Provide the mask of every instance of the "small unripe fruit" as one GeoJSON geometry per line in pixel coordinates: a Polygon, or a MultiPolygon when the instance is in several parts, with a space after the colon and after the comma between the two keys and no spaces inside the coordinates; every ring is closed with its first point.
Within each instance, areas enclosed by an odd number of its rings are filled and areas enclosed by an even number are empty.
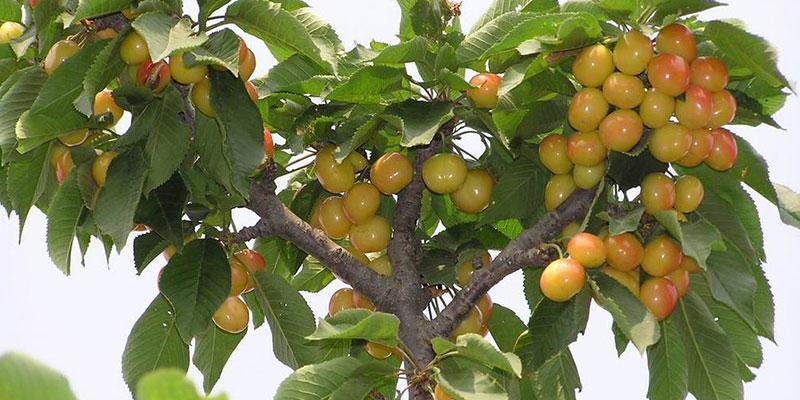
{"type": "Polygon", "coordinates": [[[678,269],[682,260],[683,254],[679,244],[667,235],[661,235],[648,242],[645,248],[641,266],[643,270],[652,276],[663,277],[678,269]]]}
{"type": "Polygon", "coordinates": [[[602,240],[598,237],[590,233],[582,232],[573,236],[568,243],[567,250],[571,258],[579,262],[584,268],[597,268],[605,264],[607,252],[602,240]]]}
{"type": "Polygon", "coordinates": [[[642,244],[636,236],[630,233],[624,233],[619,235],[606,237],[604,242],[607,252],[607,262],[611,267],[621,271],[631,271],[635,269],[640,265],[644,255],[644,248],[642,244]]]}
{"type": "Polygon", "coordinates": [[[600,162],[602,163],[592,166],[588,166],[576,165],[572,172],[573,180],[577,187],[583,189],[589,189],[598,185],[602,180],[605,175],[606,169],[607,167],[605,162],[600,162]]]}
{"type": "Polygon", "coordinates": [[[660,128],[668,123],[675,109],[675,102],[674,98],[654,89],[649,89],[645,94],[639,108],[639,113],[644,125],[650,128],[660,128]]]}
{"type": "Polygon", "coordinates": [[[483,325],[486,326],[491,318],[493,310],[493,302],[488,293],[478,300],[476,305],[481,312],[482,320],[483,325]]]}
{"type": "Polygon", "coordinates": [[[590,132],[595,130],[608,113],[609,109],[609,105],[603,94],[599,89],[593,88],[585,88],[574,95],[568,110],[568,119],[571,126],[576,130],[582,132],[590,132]]]}
{"type": "Polygon", "coordinates": [[[567,152],[567,138],[558,134],[551,134],[542,140],[538,148],[539,158],[543,165],[551,172],[555,174],[564,174],[568,173],[572,170],[573,164],[569,159],[567,152]]]}
{"type": "Polygon", "coordinates": [[[677,161],[677,164],[687,167],[694,167],[702,163],[708,156],[713,148],[714,138],[708,129],[696,129],[689,132],[692,138],[692,143],[687,154],[677,161]]]}
{"type": "Polygon", "coordinates": [[[736,141],[732,134],[727,130],[723,128],[712,130],[712,135],[714,139],[714,144],[708,156],[705,160],[706,165],[715,170],[720,171],[727,171],[735,165],[737,159],[738,149],[736,141]]]}
{"type": "Polygon", "coordinates": [[[727,87],[729,76],[727,68],[723,62],[714,57],[700,57],[691,62],[691,83],[702,87],[711,92],[719,92],[727,87]]]}
{"type": "Polygon", "coordinates": [[[603,84],[603,94],[608,103],[622,109],[631,109],[636,107],[642,102],[645,92],[644,85],[640,79],[634,76],[628,75],[617,72],[610,75],[603,84]]]}
{"type": "Polygon", "coordinates": [[[684,92],[690,83],[690,67],[684,59],[678,56],[670,54],[662,54],[653,58],[648,65],[648,78],[653,88],[669,96],[676,97],[684,92]]]}
{"type": "Polygon", "coordinates": [[[354,309],[355,307],[353,300],[353,290],[349,288],[343,288],[336,291],[331,297],[329,303],[329,316],[334,316],[339,312],[345,310],[354,309]]]}
{"type": "Polygon", "coordinates": [[[100,91],[95,96],[93,107],[93,116],[102,116],[108,113],[111,117],[111,121],[110,125],[114,125],[119,121],[125,111],[116,104],[110,91],[100,91]]]}
{"type": "Polygon", "coordinates": [[[442,194],[448,194],[453,192],[461,186],[466,178],[468,170],[466,164],[462,158],[452,153],[441,153],[433,156],[424,162],[422,171],[423,179],[428,189],[435,193],[442,194]]]}
{"type": "Polygon", "coordinates": [[[394,354],[394,349],[374,342],[368,342],[365,346],[365,351],[373,358],[378,360],[382,360],[387,359],[394,354]]]}
{"type": "Polygon", "coordinates": [[[694,129],[707,126],[711,120],[713,108],[713,101],[712,94],[702,87],[695,85],[689,85],[685,93],[685,98],[682,100],[677,100],[675,106],[675,114],[680,124],[690,129],[694,129]]]}
{"type": "Polygon", "coordinates": [[[473,214],[483,211],[491,203],[493,190],[495,183],[492,177],[486,170],[480,169],[475,169],[468,172],[465,180],[461,187],[450,194],[450,198],[458,209],[464,213],[473,214]]]}
{"type": "Polygon", "coordinates": [[[572,72],[578,82],[585,87],[598,87],[603,84],[607,77],[614,72],[614,62],[612,54],[610,50],[601,44],[585,47],[577,57],[572,66],[572,72]]]}
{"type": "Polygon", "coordinates": [[[559,207],[577,188],[575,183],[571,174],[564,174],[562,175],[555,175],[550,178],[545,188],[545,207],[547,211],[552,211],[559,207]]]}
{"type": "Polygon", "coordinates": [[[249,322],[250,315],[249,310],[245,302],[240,297],[228,297],[217,310],[213,315],[213,322],[221,329],[229,333],[236,334],[245,330],[249,322]]]}
{"type": "Polygon", "coordinates": [[[483,324],[481,312],[476,305],[471,310],[464,318],[456,328],[451,334],[451,338],[455,339],[462,335],[470,333],[478,334],[481,330],[483,324]]]}
{"type": "Polygon", "coordinates": [[[81,47],[76,43],[69,40],[62,40],[55,43],[50,49],[44,61],[43,66],[45,71],[48,75],[52,75],[59,66],[79,51],[81,47]]]}
{"type": "Polygon", "coordinates": [[[669,163],[677,161],[686,155],[691,147],[693,140],[689,130],[685,127],[678,124],[670,123],[662,127],[655,129],[650,136],[649,143],[649,149],[652,155],[661,162],[669,163]]]}
{"type": "Polygon", "coordinates": [[[678,295],[677,290],[672,282],[665,278],[654,277],[646,280],[642,285],[640,291],[640,299],[647,309],[660,321],[668,317],[674,309],[678,299],[678,295]]]}
{"type": "Polygon", "coordinates": [[[412,181],[414,174],[413,166],[407,157],[400,153],[396,152],[391,152],[383,155],[372,165],[370,173],[370,179],[373,185],[384,194],[390,195],[398,193],[402,190],[412,181]]]}
{"type": "Polygon", "coordinates": [[[577,221],[573,221],[565,225],[562,229],[560,234],[560,238],[566,242],[581,231],[581,226],[577,221]]]}
{"type": "Polygon", "coordinates": [[[4,45],[9,43],[13,40],[21,37],[24,32],[24,26],[16,22],[11,21],[7,21],[0,24],[0,45],[4,45]]]}
{"type": "Polygon", "coordinates": [[[193,106],[208,117],[215,118],[217,115],[211,104],[211,83],[208,78],[204,78],[193,85],[191,92],[191,98],[193,106]]]}
{"type": "Polygon", "coordinates": [[[648,63],[653,56],[653,47],[650,38],[638,31],[629,31],[620,36],[614,49],[613,57],[615,66],[622,72],[629,75],[638,75],[645,71],[648,63]]]}
{"type": "Polygon", "coordinates": [[[357,152],[351,152],[345,159],[345,161],[350,163],[354,167],[354,171],[358,172],[363,170],[369,166],[367,159],[361,153],[357,152]]]}
{"type": "Polygon", "coordinates": [[[322,149],[317,153],[314,165],[314,171],[317,178],[324,189],[332,193],[343,193],[350,189],[354,184],[355,178],[352,164],[346,162],[338,163],[335,158],[332,145],[322,149]]]}
{"type": "Polygon", "coordinates": [[[697,52],[697,48],[696,41],[692,32],[684,25],[677,23],[673,23],[661,29],[656,40],[656,47],[659,52],[680,56],[688,62],[692,62],[696,58],[697,52]]]}
{"type": "Polygon", "coordinates": [[[372,184],[364,182],[359,182],[354,185],[343,195],[344,208],[345,214],[350,222],[357,224],[363,223],[370,219],[378,211],[381,201],[381,194],[372,184]]]}
{"type": "Polygon", "coordinates": [[[679,298],[684,296],[688,292],[691,281],[691,279],[688,271],[679,268],[665,277],[673,283],[676,289],[679,298]]]}
{"type": "Polygon", "coordinates": [[[679,177],[675,184],[675,193],[676,197],[675,206],[676,210],[683,213],[690,213],[696,210],[702,201],[704,196],[704,190],[702,182],[696,177],[689,175],[679,177]]]}
{"type": "Polygon", "coordinates": [[[569,138],[567,144],[567,154],[570,161],[576,165],[593,166],[603,162],[607,157],[608,151],[602,142],[597,132],[575,132],[569,138]]]}
{"type": "MultiPolygon", "coordinates": [[[[458,283],[462,288],[466,286],[471,280],[474,269],[474,260],[470,259],[459,264],[456,268],[456,279],[458,283]]],[[[489,268],[491,265],[491,255],[487,252],[483,252],[485,253],[480,254],[480,259],[482,268],[489,268]]]]}
{"type": "Polygon", "coordinates": [[[569,300],[582,290],[585,284],[586,279],[584,267],[578,261],[571,259],[559,259],[548,265],[544,270],[540,278],[540,288],[545,297],[555,302],[564,302],[569,300]]]}
{"type": "Polygon", "coordinates": [[[388,222],[382,216],[375,215],[363,223],[351,227],[349,231],[350,241],[354,248],[365,253],[369,253],[382,251],[386,249],[391,238],[392,229],[388,222]]]}
{"type": "Polygon", "coordinates": [[[320,206],[319,215],[319,220],[322,227],[328,237],[335,239],[341,239],[346,237],[350,231],[351,225],[350,221],[346,218],[343,206],[343,199],[339,196],[331,196],[323,201],[320,206]]]}
{"type": "Polygon", "coordinates": [[[97,156],[94,161],[92,167],[92,176],[94,180],[96,185],[101,188],[105,186],[107,176],[107,172],[110,165],[113,159],[118,156],[118,152],[108,151],[110,152],[105,152],[97,156]]]}
{"type": "Polygon", "coordinates": [[[489,73],[482,73],[475,76],[470,79],[470,84],[476,88],[466,90],[466,94],[477,108],[487,109],[491,109],[496,106],[498,98],[497,92],[501,82],[501,77],[495,74],[489,73]]]}
{"type": "Polygon", "coordinates": [[[143,37],[137,31],[132,31],[123,39],[119,50],[121,59],[127,64],[129,65],[142,63],[150,58],[148,46],[143,37]]]}
{"type": "Polygon", "coordinates": [[[264,151],[266,156],[271,160],[274,156],[274,143],[272,135],[268,128],[264,128],[263,134],[264,144],[264,151]]]}
{"type": "Polygon", "coordinates": [[[252,75],[256,67],[256,58],[253,52],[248,48],[243,40],[240,40],[239,53],[239,78],[244,81],[248,81],[252,75]]]}
{"type": "Polygon", "coordinates": [[[88,139],[89,133],[88,128],[84,128],[65,134],[61,135],[57,138],[61,143],[67,146],[72,147],[80,145],[84,143],[88,139]]]}
{"type": "Polygon", "coordinates": [[[199,64],[192,67],[187,67],[184,62],[184,52],[176,52],[170,56],[170,60],[169,65],[172,78],[179,83],[186,85],[192,84],[204,79],[207,73],[208,69],[206,65],[199,64]]]}
{"type": "Polygon", "coordinates": [[[643,134],[643,122],[639,115],[635,111],[629,110],[617,110],[608,115],[601,123],[599,127],[599,134],[602,144],[610,150],[620,152],[626,152],[630,150],[638,144],[643,134]]]}
{"type": "Polygon", "coordinates": [[[713,93],[712,98],[713,105],[712,108],[712,115],[707,127],[712,128],[719,128],[732,122],[735,117],[737,109],[737,102],[733,95],[728,90],[724,90],[719,92],[713,93]]]}

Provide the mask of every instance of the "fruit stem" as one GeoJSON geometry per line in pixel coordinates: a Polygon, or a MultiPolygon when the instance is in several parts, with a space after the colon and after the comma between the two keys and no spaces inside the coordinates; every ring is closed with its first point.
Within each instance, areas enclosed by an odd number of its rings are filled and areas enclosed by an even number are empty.
{"type": "Polygon", "coordinates": [[[564,255],[563,251],[559,245],[552,243],[544,243],[540,246],[543,248],[551,248],[556,250],[558,254],[560,259],[564,259],[564,255]]]}

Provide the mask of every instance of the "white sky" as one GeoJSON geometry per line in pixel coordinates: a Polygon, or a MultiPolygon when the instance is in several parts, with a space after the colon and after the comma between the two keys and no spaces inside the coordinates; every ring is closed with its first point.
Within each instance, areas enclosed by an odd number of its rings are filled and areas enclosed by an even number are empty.
{"type": "MultiPolygon", "coordinates": [[[[130,399],[120,371],[120,359],[130,328],[157,293],[156,276],[159,269],[158,260],[140,277],[134,273],[131,244],[107,266],[99,246],[90,249],[86,268],[81,268],[76,257],[72,277],[64,277],[52,264],[47,255],[44,216],[36,210],[29,217],[22,244],[17,246],[17,218],[0,215],[0,253],[5,261],[0,266],[0,304],[4,309],[0,334],[0,354],[10,350],[25,352],[65,373],[81,400],[130,399]]],[[[795,316],[800,304],[796,246],[800,241],[800,231],[782,225],[774,208],[761,198],[756,198],[764,226],[768,263],[765,267],[774,291],[776,303],[776,336],[780,347],[765,342],[765,362],[756,381],[745,385],[747,399],[793,399],[800,390],[800,324],[795,316]]],[[[572,346],[585,390],[578,397],[583,400],[645,399],[648,377],[646,360],[630,347],[621,359],[617,358],[610,329],[611,319],[605,311],[593,306],[588,331],[572,346]]],[[[246,337],[232,357],[216,388],[215,393],[227,392],[232,400],[272,399],[277,385],[291,371],[273,359],[268,327],[263,327],[246,337]]],[[[768,38],[779,51],[781,68],[792,83],[797,80],[800,69],[797,42],[800,32],[796,19],[798,8],[792,0],[769,1],[737,0],[734,5],[707,12],[703,19],[732,18],[746,20],[750,30],[768,38]]],[[[339,1],[309,0],[316,12],[332,23],[347,48],[356,42],[367,43],[372,39],[393,43],[400,15],[394,0],[355,0],[339,1]]],[[[800,191],[800,111],[798,97],[791,97],[776,118],[787,130],[737,128],[770,163],[772,179],[800,191]]],[[[491,292],[495,301],[516,310],[527,320],[528,313],[522,292],[520,274],[510,277],[491,292]]],[[[464,27],[469,28],[490,0],[465,0],[462,7],[464,27]]],[[[264,46],[248,40],[259,59],[255,77],[265,73],[273,63],[264,46]]],[[[323,315],[333,287],[307,299],[317,314],[323,315]]],[[[201,375],[193,367],[189,374],[200,387],[201,375]]],[[[242,212],[240,226],[253,221],[253,217],[242,212]]],[[[190,14],[194,14],[195,2],[187,2],[190,14]]]]}

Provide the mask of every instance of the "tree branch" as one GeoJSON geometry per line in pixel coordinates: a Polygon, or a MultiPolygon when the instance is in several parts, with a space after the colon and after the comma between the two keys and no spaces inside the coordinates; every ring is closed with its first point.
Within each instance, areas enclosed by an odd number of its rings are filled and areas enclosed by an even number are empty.
{"type": "Polygon", "coordinates": [[[589,210],[597,190],[579,190],[574,193],[556,210],[549,213],[532,227],[525,230],[515,240],[511,241],[501,253],[492,261],[490,268],[479,269],[473,272],[472,279],[468,285],[455,296],[453,300],[432,322],[434,332],[438,335],[446,337],[455,329],[460,321],[489,290],[507,276],[520,269],[527,266],[542,266],[555,257],[541,246],[554,239],[565,225],[585,215],[589,210]]]}

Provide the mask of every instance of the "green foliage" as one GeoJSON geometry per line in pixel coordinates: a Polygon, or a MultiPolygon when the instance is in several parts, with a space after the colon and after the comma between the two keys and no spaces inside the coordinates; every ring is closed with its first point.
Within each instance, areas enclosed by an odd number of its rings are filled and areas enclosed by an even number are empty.
{"type": "Polygon", "coordinates": [[[204,377],[203,388],[206,394],[210,393],[212,389],[220,377],[223,370],[229,358],[246,334],[246,330],[236,335],[224,331],[219,328],[213,323],[209,323],[205,332],[200,336],[197,339],[192,361],[195,366],[200,370],[204,377]]]}
{"type": "Polygon", "coordinates": [[[391,347],[395,347],[399,344],[397,338],[399,331],[400,322],[395,315],[360,309],[342,311],[333,316],[325,319],[321,319],[315,332],[306,337],[311,340],[344,340],[361,339],[391,347]]]}
{"type": "Polygon", "coordinates": [[[589,282],[597,299],[599,304],[611,314],[617,327],[622,331],[641,352],[660,341],[661,334],[656,319],[628,289],[607,275],[599,273],[591,273],[589,282]]]}
{"type": "Polygon", "coordinates": [[[34,400],[46,398],[52,400],[72,400],[76,399],[65,377],[46,366],[24,355],[15,353],[8,353],[0,357],[0,398],[19,400],[34,400]]]}

